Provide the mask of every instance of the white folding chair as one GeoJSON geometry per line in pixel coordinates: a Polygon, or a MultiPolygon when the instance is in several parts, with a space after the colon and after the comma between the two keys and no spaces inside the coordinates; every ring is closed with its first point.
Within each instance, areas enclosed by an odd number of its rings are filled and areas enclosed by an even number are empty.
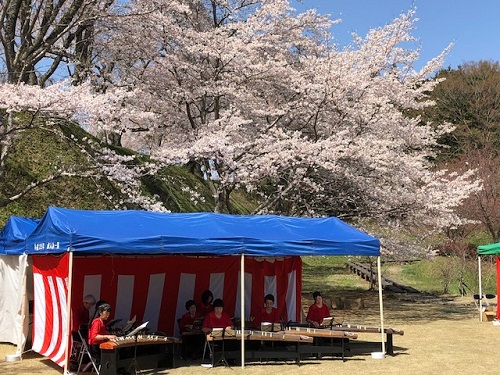
{"type": "Polygon", "coordinates": [[[204,362],[207,350],[208,347],[208,349],[210,361],[213,365],[213,361],[214,357],[212,345],[210,343],[207,339],[208,335],[205,335],[205,340],[202,358],[202,362],[204,362]]]}
{"type": "Polygon", "coordinates": [[[78,361],[80,357],[80,354],[82,349],[82,345],[80,341],[72,340],[72,346],[70,358],[74,360],[74,361],[78,361]]]}
{"type": "Polygon", "coordinates": [[[91,352],[90,353],[89,347],[87,343],[86,338],[87,335],[82,334],[81,328],[78,332],[81,339],[82,345],[80,352],[78,369],[77,370],[77,375],[80,371],[80,369],[82,365],[83,359],[86,355],[88,356],[89,360],[89,361],[82,370],[82,372],[88,371],[87,370],[92,366],[97,374],[101,373],[100,372],[100,365],[97,364],[97,360],[91,352]]]}
{"type": "Polygon", "coordinates": [[[482,295],[482,296],[478,294],[474,294],[473,296],[474,302],[477,308],[479,308],[480,304],[483,306],[483,311],[487,310],[485,309],[491,305],[493,304],[488,301],[489,300],[497,298],[495,294],[488,294],[482,295]]]}
{"type": "Polygon", "coordinates": [[[78,332],[77,330],[78,339],[73,339],[73,344],[72,355],[74,354],[73,358],[75,359],[76,363],[80,363],[79,362],[83,354],[82,350],[83,350],[82,342],[87,342],[86,339],[88,336],[88,326],[85,324],[81,324],[83,325],[80,325],[78,332]]]}

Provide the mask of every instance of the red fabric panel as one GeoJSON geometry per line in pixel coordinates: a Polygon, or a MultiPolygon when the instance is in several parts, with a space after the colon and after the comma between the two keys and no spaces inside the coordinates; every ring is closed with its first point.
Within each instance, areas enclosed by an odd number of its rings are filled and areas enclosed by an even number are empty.
{"type": "MultiPolygon", "coordinates": [[[[95,297],[109,301],[113,308],[110,319],[114,319],[114,307],[121,301],[117,301],[118,275],[134,275],[133,297],[130,317],[137,315],[137,322],[142,322],[148,297],[150,274],[165,274],[162,297],[158,298],[159,310],[158,326],[153,329],[172,335],[176,328],[176,320],[181,316],[177,313],[186,309],[177,307],[177,292],[185,286],[179,284],[181,273],[195,274],[193,299],[199,303],[203,291],[209,288],[211,274],[224,274],[223,297],[225,305],[225,310],[230,316],[234,316],[237,295],[238,275],[240,268],[240,257],[195,257],[173,256],[99,256],[86,257],[75,256],[74,261],[72,300],[75,305],[79,304],[84,293],[84,279],[86,275],[102,275],[101,295],[95,297]]],[[[251,311],[257,311],[263,304],[264,276],[277,276],[278,290],[278,298],[280,302],[280,313],[286,320],[286,291],[288,287],[288,273],[294,270],[300,275],[302,266],[300,257],[277,260],[270,262],[258,260],[251,258],[245,258],[245,272],[252,274],[251,311]]],[[[296,302],[300,306],[301,278],[298,279],[296,302]]],[[[292,320],[298,319],[292,316],[292,320]]],[[[183,305],[185,301],[179,303],[183,305]]]]}
{"type": "MultiPolygon", "coordinates": [[[[172,257],[173,259],[161,259],[165,262],[163,266],[163,272],[166,272],[166,277],[164,285],[164,291],[163,296],[167,292],[170,294],[166,297],[161,299],[161,310],[162,312],[158,330],[173,335],[175,331],[177,317],[176,314],[177,291],[178,291],[180,282],[179,277],[181,272],[178,272],[183,269],[182,264],[182,259],[179,257],[172,257]]],[[[158,269],[156,273],[161,272],[158,269]]]]}
{"type": "MultiPolygon", "coordinates": [[[[250,316],[256,317],[260,312],[260,310],[264,304],[263,299],[264,295],[264,277],[267,273],[261,269],[262,277],[252,278],[252,290],[251,297],[250,316]]],[[[265,262],[259,262],[253,259],[248,259],[245,263],[245,271],[254,275],[259,274],[259,265],[263,265],[265,262]]]]}
{"type": "MultiPolygon", "coordinates": [[[[153,310],[157,312],[157,327],[153,327],[172,336],[175,330],[178,312],[184,310],[177,305],[178,290],[192,290],[194,300],[199,301],[202,290],[209,289],[211,274],[224,274],[224,284],[221,288],[227,314],[233,317],[237,297],[238,274],[240,270],[240,257],[194,257],[172,256],[74,256],[73,265],[72,306],[79,306],[84,295],[86,276],[100,276],[100,295],[95,297],[108,301],[113,307],[122,303],[118,298],[120,276],[127,276],[127,283],[133,283],[132,289],[125,297],[130,299],[130,316],[137,315],[137,323],[142,322],[148,305],[154,304],[157,299],[147,293],[161,293],[157,298],[158,305],[153,310]],[[180,285],[181,274],[194,274],[194,285],[180,285]],[[150,285],[150,275],[164,275],[164,285],[150,285]]],[[[33,326],[33,347],[35,351],[48,357],[60,366],[64,366],[65,356],[64,350],[69,350],[71,344],[67,322],[70,314],[66,311],[69,253],[59,256],[33,256],[33,268],[35,284],[35,316],[33,326]]],[[[251,311],[256,311],[263,305],[264,276],[275,276],[277,285],[277,297],[281,314],[285,320],[295,320],[300,318],[301,270],[302,265],[300,257],[292,257],[269,262],[245,257],[245,272],[252,274],[251,292],[251,311]],[[297,306],[296,317],[286,317],[286,300],[288,288],[288,274],[294,270],[297,278],[295,301],[290,301],[297,306]]],[[[114,319],[113,310],[110,319],[114,319]]],[[[183,305],[185,301],[178,303],[183,305]]]]}

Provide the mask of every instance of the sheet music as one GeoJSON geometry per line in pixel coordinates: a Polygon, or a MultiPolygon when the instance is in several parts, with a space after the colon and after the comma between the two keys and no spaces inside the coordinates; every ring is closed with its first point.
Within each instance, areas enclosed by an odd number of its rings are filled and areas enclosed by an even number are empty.
{"type": "Polygon", "coordinates": [[[211,334],[214,337],[222,337],[224,329],[225,328],[213,328],[211,334]]]}
{"type": "Polygon", "coordinates": [[[323,318],[321,325],[323,326],[327,326],[332,324],[333,320],[333,317],[325,317],[327,318],[323,318]]]}
{"type": "Polygon", "coordinates": [[[280,323],[262,322],[261,325],[261,331],[270,331],[277,332],[281,330],[281,325],[280,323]]]}

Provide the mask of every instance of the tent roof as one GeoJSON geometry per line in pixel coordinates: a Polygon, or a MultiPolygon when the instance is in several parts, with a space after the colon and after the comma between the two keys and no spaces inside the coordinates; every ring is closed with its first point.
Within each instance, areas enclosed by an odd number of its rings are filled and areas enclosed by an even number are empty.
{"type": "Polygon", "coordinates": [[[245,216],[210,213],[160,213],[141,211],[91,211],[49,207],[41,221],[27,241],[27,254],[44,254],[68,251],[97,253],[144,254],[188,254],[234,255],[243,254],[257,256],[345,255],[376,256],[380,254],[380,241],[334,217],[326,218],[304,218],[269,215],[255,216],[245,216]]]}
{"type": "Polygon", "coordinates": [[[500,255],[500,243],[493,243],[495,244],[484,245],[478,246],[477,251],[478,251],[478,255],[500,255]]]}
{"type": "Polygon", "coordinates": [[[8,220],[6,224],[2,229],[0,233],[0,254],[22,254],[25,250],[25,240],[33,231],[41,219],[34,219],[15,216],[11,216],[8,220]]]}

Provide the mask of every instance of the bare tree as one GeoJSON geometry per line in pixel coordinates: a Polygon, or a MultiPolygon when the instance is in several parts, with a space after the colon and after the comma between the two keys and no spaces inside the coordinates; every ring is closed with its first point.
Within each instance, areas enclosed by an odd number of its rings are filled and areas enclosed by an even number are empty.
{"type": "Polygon", "coordinates": [[[67,70],[59,73],[65,76],[76,74],[76,79],[81,80],[82,73],[91,68],[90,64],[94,32],[94,24],[100,15],[108,9],[114,0],[5,0],[0,3],[0,54],[3,59],[7,75],[6,81],[10,83],[22,83],[44,87],[49,79],[65,66],[67,70]]]}
{"type": "Polygon", "coordinates": [[[444,79],[433,91],[430,95],[436,102],[436,106],[427,109],[430,120],[437,123],[448,122],[455,126],[455,130],[442,138],[442,142],[449,146],[446,152],[441,154],[441,158],[449,160],[465,153],[472,149],[486,147],[493,145],[498,149],[500,145],[500,62],[480,61],[478,62],[470,62],[459,66],[457,70],[442,70],[437,74],[437,78],[444,79]]]}
{"type": "Polygon", "coordinates": [[[461,215],[480,224],[490,235],[494,242],[500,242],[500,155],[494,146],[486,144],[483,148],[470,150],[462,157],[455,161],[448,164],[448,168],[459,172],[464,170],[469,167],[477,168],[478,176],[482,181],[482,190],[471,195],[458,209],[461,215]]]}
{"type": "MultiPolygon", "coordinates": [[[[455,126],[455,130],[442,137],[441,142],[449,146],[438,158],[443,161],[439,166],[459,173],[470,168],[477,168],[478,176],[482,182],[482,190],[473,194],[460,206],[459,211],[462,216],[479,223],[490,235],[494,242],[500,241],[500,154],[500,62],[479,61],[466,63],[460,66],[455,70],[441,70],[436,77],[446,79],[438,84],[430,95],[436,102],[436,106],[427,109],[426,114],[429,119],[437,123],[448,122],[455,126]]],[[[462,228],[454,229],[451,239],[457,236],[457,231],[471,230],[462,228]]],[[[461,238],[466,238],[462,233],[461,238]]]]}

